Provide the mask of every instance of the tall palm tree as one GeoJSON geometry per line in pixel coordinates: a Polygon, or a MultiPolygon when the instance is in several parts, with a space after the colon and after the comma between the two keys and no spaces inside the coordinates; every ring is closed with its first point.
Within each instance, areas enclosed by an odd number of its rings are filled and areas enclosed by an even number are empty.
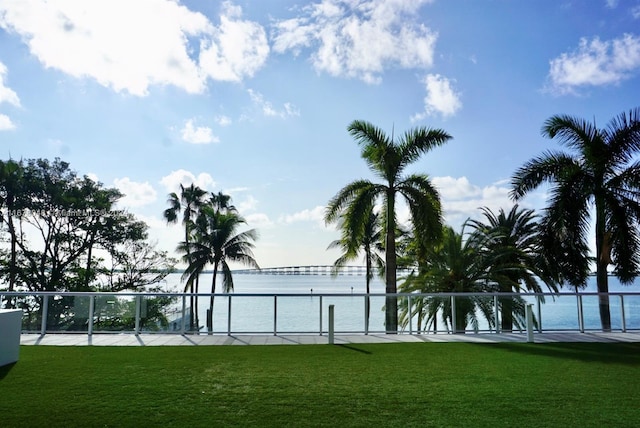
{"type": "MultiPolygon", "coordinates": [[[[384,262],[381,256],[384,252],[382,241],[383,236],[379,214],[370,207],[366,223],[362,224],[357,223],[353,224],[353,217],[349,215],[349,210],[344,213],[339,224],[341,231],[341,238],[332,242],[327,249],[339,248],[343,252],[334,263],[333,275],[337,275],[341,268],[345,267],[348,262],[355,260],[363,253],[366,273],[365,277],[366,287],[366,295],[370,294],[370,283],[375,274],[374,269],[381,271],[384,266],[384,262]]],[[[367,296],[366,315],[366,330],[368,330],[369,317],[370,313],[370,300],[367,296]]]]}
{"type": "Polygon", "coordinates": [[[232,273],[228,262],[237,262],[259,269],[252,252],[254,246],[253,241],[257,240],[257,232],[253,229],[237,233],[238,228],[245,223],[244,219],[235,212],[216,211],[210,204],[202,207],[193,232],[192,240],[182,242],[178,249],[186,254],[184,258],[189,264],[183,275],[191,281],[201,273],[206,265],[213,265],[213,276],[211,288],[210,306],[207,315],[207,325],[210,335],[213,330],[213,317],[214,297],[218,272],[221,271],[223,282],[223,292],[233,291],[233,282],[232,273]]]}
{"type": "MultiPolygon", "coordinates": [[[[179,213],[182,212],[182,222],[185,232],[186,252],[186,258],[189,259],[189,243],[191,232],[195,219],[204,203],[207,192],[192,183],[189,187],[180,186],[180,197],[174,191],[168,195],[167,203],[170,207],[164,210],[163,215],[168,224],[174,224],[178,222],[179,213]]],[[[191,308],[189,321],[190,325],[190,330],[194,330],[194,323],[199,328],[199,323],[197,311],[197,297],[191,296],[190,301],[191,308]]],[[[184,290],[186,292],[197,293],[199,286],[199,275],[187,280],[184,290]]]]}
{"type": "Polygon", "coordinates": [[[542,135],[552,139],[556,138],[572,152],[549,151],[529,161],[516,171],[512,179],[511,197],[517,201],[544,182],[551,183],[551,196],[543,218],[543,240],[547,251],[561,261],[563,267],[577,264],[572,271],[563,268],[564,278],[573,285],[586,285],[589,264],[587,238],[591,217],[595,217],[595,261],[599,299],[599,311],[603,330],[610,331],[611,325],[608,290],[608,265],[615,265],[614,273],[624,285],[631,283],[640,267],[640,239],[637,228],[640,220],[640,163],[636,158],[640,151],[640,107],[611,119],[606,128],[597,128],[596,123],[565,115],[552,116],[543,124],[542,135]]]}
{"type": "MultiPolygon", "coordinates": [[[[482,208],[484,221],[470,220],[469,224],[483,239],[484,250],[492,255],[492,262],[489,268],[500,292],[519,292],[524,289],[538,293],[543,291],[539,283],[538,278],[544,282],[551,291],[557,292],[556,280],[550,273],[549,264],[540,246],[539,231],[539,225],[533,210],[527,209],[521,209],[515,204],[507,214],[501,207],[497,215],[486,207],[482,208]]],[[[502,316],[501,327],[503,331],[513,331],[513,299],[504,297],[501,301],[502,316]]]]}
{"type": "MultiPolygon", "coordinates": [[[[381,129],[365,121],[353,121],[347,129],[361,147],[361,155],[375,175],[384,182],[376,183],[363,179],[352,182],[340,190],[330,201],[325,213],[325,222],[330,223],[338,220],[345,209],[349,209],[355,223],[366,224],[368,212],[367,207],[373,206],[378,198],[382,198],[383,202],[385,237],[385,275],[386,293],[393,294],[397,293],[396,261],[396,196],[402,195],[408,204],[413,225],[424,239],[433,239],[440,234],[442,226],[441,206],[438,192],[432,185],[428,176],[424,174],[414,174],[403,176],[404,169],[425,153],[449,140],[450,136],[442,130],[419,127],[405,132],[396,142],[393,135],[389,138],[381,129]]],[[[396,296],[387,296],[386,301],[385,325],[388,333],[397,332],[398,317],[396,296]]]]}

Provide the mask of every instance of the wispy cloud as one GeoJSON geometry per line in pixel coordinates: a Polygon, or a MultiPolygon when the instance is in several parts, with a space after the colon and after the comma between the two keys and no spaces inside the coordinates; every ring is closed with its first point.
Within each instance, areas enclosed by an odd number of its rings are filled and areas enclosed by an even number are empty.
{"type": "Polygon", "coordinates": [[[301,211],[291,214],[283,215],[279,218],[279,223],[289,224],[301,222],[309,222],[314,223],[323,228],[325,227],[324,219],[325,207],[323,206],[316,206],[315,208],[309,209],[305,209],[301,211]]]}
{"type": "Polygon", "coordinates": [[[355,2],[346,0],[324,0],[304,7],[300,16],[291,19],[279,21],[274,24],[272,37],[274,51],[280,53],[291,51],[297,56],[305,49],[312,49],[311,58],[315,70],[335,76],[357,78],[369,83],[379,83],[385,67],[418,68],[426,68],[432,65],[437,34],[415,19],[418,9],[431,0],[367,0],[355,2]]]}
{"type": "Polygon", "coordinates": [[[284,103],[282,109],[275,108],[271,102],[267,101],[261,93],[250,89],[247,90],[252,101],[261,111],[264,116],[285,118],[288,117],[296,117],[301,115],[299,109],[289,102],[284,103]]]}
{"type": "Polygon", "coordinates": [[[0,131],[12,130],[15,129],[15,125],[7,115],[1,114],[0,115],[0,131]]]}
{"type": "Polygon", "coordinates": [[[228,126],[232,124],[232,119],[229,117],[225,115],[219,115],[214,118],[214,119],[217,124],[222,127],[228,126]]]}
{"type": "Polygon", "coordinates": [[[578,47],[574,52],[564,53],[550,61],[549,83],[547,90],[560,94],[575,94],[579,88],[612,84],[617,84],[634,75],[640,68],[640,37],[630,34],[625,34],[619,38],[603,41],[597,37],[590,40],[582,38],[578,47]]]}
{"type": "Polygon", "coordinates": [[[15,91],[10,88],[6,86],[5,81],[8,71],[6,66],[0,61],[0,104],[7,103],[17,107],[21,106],[20,100],[18,96],[15,91]]]}
{"type": "MultiPolygon", "coordinates": [[[[6,76],[8,72],[7,67],[0,61],[0,104],[7,103],[16,107],[21,107],[20,100],[16,92],[9,88],[5,83],[6,76]]],[[[12,130],[16,127],[8,115],[0,113],[0,131],[8,130],[12,130]]]]}

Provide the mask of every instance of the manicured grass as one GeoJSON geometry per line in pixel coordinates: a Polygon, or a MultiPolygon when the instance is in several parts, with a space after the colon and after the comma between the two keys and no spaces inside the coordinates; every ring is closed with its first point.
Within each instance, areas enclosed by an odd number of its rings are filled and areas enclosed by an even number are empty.
{"type": "Polygon", "coordinates": [[[0,427],[70,427],[171,426],[188,427],[253,426],[302,427],[306,426],[419,427],[631,427],[640,424],[640,344],[501,344],[426,343],[334,346],[324,345],[308,346],[112,347],[22,347],[19,363],[0,369],[0,427]]]}

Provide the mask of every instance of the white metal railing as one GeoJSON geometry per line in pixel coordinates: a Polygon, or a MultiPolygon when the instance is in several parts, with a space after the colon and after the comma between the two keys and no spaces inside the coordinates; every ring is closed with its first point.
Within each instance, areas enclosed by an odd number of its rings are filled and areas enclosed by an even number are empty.
{"type": "MultiPolygon", "coordinates": [[[[398,298],[398,307],[411,314],[400,332],[411,334],[465,332],[470,330],[465,326],[455,326],[457,299],[481,298],[491,303],[491,320],[483,320],[475,331],[500,332],[501,315],[501,300],[518,297],[527,305],[535,306],[534,315],[538,332],[567,330],[576,331],[600,330],[599,305],[599,293],[444,293],[350,294],[340,293],[286,294],[247,294],[221,293],[215,294],[214,319],[212,334],[325,334],[329,330],[323,314],[330,306],[335,306],[335,333],[385,333],[383,307],[388,296],[398,298]],[[417,314],[421,299],[448,299],[453,324],[427,331],[417,314]]],[[[77,292],[14,292],[0,291],[0,307],[23,307],[23,333],[40,333],[73,332],[89,334],[111,332],[125,332],[137,334],[142,332],[207,333],[196,327],[191,329],[189,325],[191,298],[198,298],[199,304],[195,309],[194,317],[204,321],[211,293],[99,293],[77,292]],[[157,299],[165,298],[165,306],[156,305],[157,299]]],[[[613,331],[640,330],[640,292],[608,292],[613,331]]]]}

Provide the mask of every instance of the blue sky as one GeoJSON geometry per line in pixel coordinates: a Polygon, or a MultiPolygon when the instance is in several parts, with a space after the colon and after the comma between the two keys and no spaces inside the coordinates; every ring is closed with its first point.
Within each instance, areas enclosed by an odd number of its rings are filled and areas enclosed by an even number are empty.
{"type": "MultiPolygon", "coordinates": [[[[540,137],[541,124],[555,113],[595,119],[602,127],[617,114],[640,105],[640,0],[513,0],[325,0],[309,2],[284,0],[257,1],[85,0],[0,0],[0,146],[3,158],[63,158],[74,169],[126,194],[120,205],[147,222],[160,248],[172,251],[181,237],[180,226],[167,227],[162,218],[167,194],[193,182],[208,190],[228,192],[250,226],[260,232],[254,255],[263,267],[309,264],[331,264],[339,254],[325,249],[339,234],[321,221],[325,204],[342,186],[358,178],[373,179],[346,128],[354,118],[369,121],[390,133],[399,133],[416,126],[442,128],[454,137],[449,143],[428,153],[407,172],[428,173],[441,192],[447,222],[458,229],[467,217],[479,217],[478,207],[510,209],[509,179],[518,166],[558,143],[540,137]]],[[[520,202],[531,209],[544,207],[544,189],[520,202]]]]}

